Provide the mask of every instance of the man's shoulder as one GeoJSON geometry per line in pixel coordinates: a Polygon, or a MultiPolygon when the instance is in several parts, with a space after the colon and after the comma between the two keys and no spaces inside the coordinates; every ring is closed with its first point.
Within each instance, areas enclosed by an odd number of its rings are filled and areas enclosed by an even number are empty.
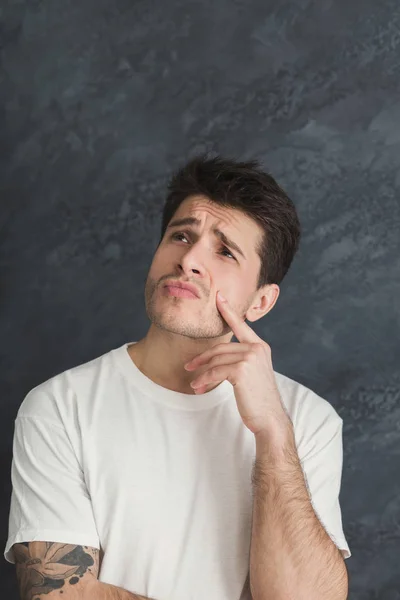
{"type": "Polygon", "coordinates": [[[342,419],[332,404],[315,391],[303,384],[283,374],[274,371],[275,376],[282,400],[294,424],[299,425],[308,421],[320,422],[328,419],[340,424],[342,419]]]}
{"type": "Polygon", "coordinates": [[[30,389],[25,396],[19,408],[17,417],[39,417],[48,418],[57,422],[59,418],[59,409],[61,403],[70,401],[78,393],[91,388],[94,381],[98,378],[100,373],[109,367],[112,350],[110,350],[105,353],[89,360],[80,363],[57,373],[30,389]]]}

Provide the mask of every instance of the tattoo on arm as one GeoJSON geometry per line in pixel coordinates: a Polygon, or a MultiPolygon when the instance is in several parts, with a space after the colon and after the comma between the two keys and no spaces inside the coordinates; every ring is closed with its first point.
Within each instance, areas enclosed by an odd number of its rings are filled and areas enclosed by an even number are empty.
{"type": "Polygon", "coordinates": [[[59,591],[57,597],[65,591],[82,589],[82,585],[93,578],[98,579],[99,563],[99,550],[93,547],[59,543],[37,541],[13,544],[13,549],[16,565],[19,589],[22,600],[44,600],[43,596],[49,594],[53,591],[59,591]]]}

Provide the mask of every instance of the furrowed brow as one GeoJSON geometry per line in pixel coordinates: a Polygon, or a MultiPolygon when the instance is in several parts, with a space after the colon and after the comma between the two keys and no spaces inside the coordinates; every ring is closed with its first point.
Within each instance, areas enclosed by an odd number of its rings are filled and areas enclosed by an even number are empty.
{"type": "MultiPolygon", "coordinates": [[[[171,222],[167,227],[167,229],[172,229],[172,228],[189,226],[197,230],[201,224],[201,221],[195,217],[183,217],[185,218],[176,219],[171,222]]],[[[213,233],[220,239],[222,243],[234,250],[238,253],[245,259],[246,259],[245,255],[237,244],[228,237],[221,230],[214,226],[212,229],[213,233]]]]}

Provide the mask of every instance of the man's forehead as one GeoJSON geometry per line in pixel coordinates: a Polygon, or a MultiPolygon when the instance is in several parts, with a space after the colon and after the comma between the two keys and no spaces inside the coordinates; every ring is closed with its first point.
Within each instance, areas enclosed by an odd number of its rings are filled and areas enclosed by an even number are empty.
{"type": "Polygon", "coordinates": [[[192,217],[202,220],[204,216],[203,210],[210,214],[218,220],[217,225],[238,227],[246,221],[250,226],[254,221],[239,209],[233,207],[220,205],[205,197],[198,196],[187,199],[181,204],[178,210],[175,214],[175,218],[192,217]]]}

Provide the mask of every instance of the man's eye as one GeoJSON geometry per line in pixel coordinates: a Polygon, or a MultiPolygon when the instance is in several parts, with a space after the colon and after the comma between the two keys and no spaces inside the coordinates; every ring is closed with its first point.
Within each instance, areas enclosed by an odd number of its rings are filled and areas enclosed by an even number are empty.
{"type": "MultiPolygon", "coordinates": [[[[179,237],[183,237],[187,238],[187,235],[183,232],[179,232],[172,235],[172,239],[178,239],[179,237]]],[[[223,250],[222,249],[221,254],[225,252],[229,254],[235,261],[236,259],[228,249],[224,246],[222,246],[223,250]]]]}

